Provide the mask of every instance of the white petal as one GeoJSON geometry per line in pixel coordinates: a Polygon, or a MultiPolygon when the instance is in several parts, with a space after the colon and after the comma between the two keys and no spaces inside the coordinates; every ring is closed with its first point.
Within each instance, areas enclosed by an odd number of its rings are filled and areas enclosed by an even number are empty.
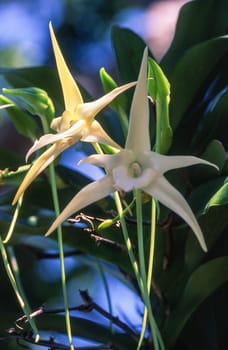
{"type": "Polygon", "coordinates": [[[162,174],[170,170],[189,166],[199,164],[203,164],[215,167],[217,169],[219,168],[214,164],[200,158],[195,157],[191,156],[168,156],[159,154],[154,152],[150,152],[151,154],[149,158],[150,158],[150,166],[154,168],[160,172],[162,174]]]}
{"type": "Polygon", "coordinates": [[[100,123],[95,120],[94,120],[89,128],[85,128],[83,131],[83,134],[81,138],[81,141],[90,142],[94,142],[106,144],[118,149],[122,148],[112,139],[109,136],[101,126],[100,123]]]}
{"type": "Polygon", "coordinates": [[[147,93],[147,63],[148,51],[146,47],[143,56],[137,84],[135,90],[131,107],[128,134],[126,142],[125,148],[130,149],[136,152],[140,152],[149,151],[151,148],[150,144],[149,125],[149,107],[147,93]]]}
{"type": "Polygon", "coordinates": [[[114,191],[114,188],[112,183],[112,179],[110,176],[106,176],[101,179],[97,181],[91,183],[82,189],[68,204],[53,223],[47,232],[46,236],[50,235],[54,230],[68,218],[73,214],[79,211],[85,207],[105,197],[114,191]]]}
{"type": "Polygon", "coordinates": [[[73,113],[74,110],[77,105],[83,103],[83,100],[79,89],[76,83],[67,66],[60,49],[55,36],[51,23],[50,22],[49,26],[51,37],[53,48],[57,66],[59,76],[61,83],[65,104],[65,109],[68,110],[73,113]]]}
{"type": "Polygon", "coordinates": [[[13,203],[14,204],[17,202],[21,194],[25,192],[25,191],[33,181],[42,171],[48,167],[48,165],[52,163],[57,157],[60,153],[68,147],[67,143],[63,143],[58,147],[57,148],[55,144],[48,149],[37,159],[35,161],[27,173],[20,186],[14,198],[13,203]]]}
{"type": "Polygon", "coordinates": [[[136,82],[131,82],[133,83],[128,83],[112,90],[108,93],[98,99],[94,101],[85,103],[78,105],[78,108],[74,111],[79,119],[87,119],[91,120],[103,109],[107,106],[118,96],[125,91],[132,87],[136,85],[136,82]]]}
{"type": "Polygon", "coordinates": [[[87,163],[102,167],[105,167],[109,169],[113,163],[113,161],[115,165],[115,163],[116,155],[98,154],[96,154],[89,156],[81,160],[80,160],[79,164],[83,163],[87,163]]]}
{"type": "Polygon", "coordinates": [[[81,121],[76,122],[71,128],[63,132],[60,132],[56,134],[47,134],[43,136],[38,140],[36,140],[34,144],[29,150],[26,156],[26,161],[31,155],[33,153],[39,149],[50,144],[56,143],[57,141],[62,140],[65,138],[69,138],[73,137],[74,139],[75,140],[71,142],[77,142],[81,137],[83,128],[85,124],[85,122],[80,120],[81,121]]]}
{"type": "Polygon", "coordinates": [[[180,192],[178,191],[162,176],[157,179],[154,183],[147,187],[142,190],[149,194],[160,202],[167,207],[183,218],[183,219],[192,229],[198,239],[203,250],[207,252],[207,249],[203,235],[199,225],[191,209],[186,201],[180,192]]]}

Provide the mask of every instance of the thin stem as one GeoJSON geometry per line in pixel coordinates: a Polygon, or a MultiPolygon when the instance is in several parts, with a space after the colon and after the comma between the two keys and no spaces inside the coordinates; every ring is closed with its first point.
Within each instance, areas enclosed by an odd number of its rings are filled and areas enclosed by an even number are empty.
{"type": "Polygon", "coordinates": [[[126,222],[124,216],[123,210],[121,202],[119,195],[118,191],[114,192],[114,198],[118,214],[120,219],[121,227],[123,234],[123,235],[128,252],[128,253],[133,270],[139,286],[141,290],[142,284],[142,282],[141,277],[139,271],[138,264],[135,258],[132,245],[128,232],[126,222]]]}
{"type": "MultiPolygon", "coordinates": [[[[61,279],[63,296],[65,313],[65,317],[67,334],[70,347],[70,350],[74,350],[73,342],[72,337],[72,332],[71,328],[70,315],[68,301],[67,293],[66,280],[65,266],[64,257],[64,250],[62,234],[62,227],[61,225],[57,227],[58,244],[60,261],[61,273],[61,279]]],[[[55,169],[53,164],[50,164],[49,167],[50,178],[53,202],[56,216],[57,217],[60,213],[59,203],[57,189],[55,174],[55,169]]]]}
{"type": "Polygon", "coordinates": [[[13,218],[12,218],[9,229],[5,238],[3,241],[4,244],[8,243],[11,238],[12,235],[15,227],[20,210],[21,206],[22,206],[23,198],[23,194],[22,194],[19,199],[17,203],[16,208],[14,212],[13,218]]]}
{"type": "Polygon", "coordinates": [[[161,124],[162,118],[162,103],[160,101],[156,101],[156,134],[155,151],[158,153],[160,153],[161,149],[161,132],[162,132],[161,128],[162,122],[161,124]]]}
{"type": "Polygon", "coordinates": [[[152,278],[154,259],[155,242],[156,226],[156,200],[153,198],[152,197],[151,204],[151,221],[150,240],[150,244],[149,259],[148,266],[147,283],[147,287],[149,292],[150,292],[152,283],[152,278]]]}
{"type": "Polygon", "coordinates": [[[39,332],[34,321],[30,316],[31,312],[29,305],[27,302],[22,286],[20,282],[19,271],[17,263],[12,251],[10,252],[12,265],[13,266],[13,270],[10,264],[6,250],[1,238],[0,236],[0,249],[5,269],[16,296],[20,306],[27,318],[34,332],[35,336],[35,341],[39,341],[40,335],[39,337],[39,332]],[[16,279],[13,272],[16,272],[16,279]]]}
{"type": "Polygon", "coordinates": [[[146,306],[146,308],[144,314],[143,327],[144,325],[144,333],[145,331],[145,321],[147,317],[147,312],[148,314],[149,320],[152,333],[154,342],[155,350],[159,349],[159,344],[157,338],[157,326],[155,320],[153,316],[147,283],[147,278],[146,274],[144,246],[143,228],[142,211],[142,201],[141,194],[142,194],[140,190],[135,190],[136,200],[136,204],[137,226],[138,248],[139,258],[140,272],[141,274],[143,287],[142,285],[144,301],[146,306]]]}
{"type": "MultiPolygon", "coordinates": [[[[106,276],[105,277],[104,269],[102,265],[102,264],[99,259],[95,259],[97,260],[97,264],[101,277],[104,287],[107,299],[108,304],[108,308],[110,315],[113,315],[112,305],[111,300],[110,291],[109,293],[109,288],[106,276]]],[[[112,318],[110,321],[110,332],[113,333],[113,329],[112,318]]]]}
{"type": "MultiPolygon", "coordinates": [[[[147,291],[146,284],[144,284],[141,276],[139,271],[138,264],[135,258],[131,241],[128,232],[125,220],[123,213],[123,209],[122,206],[118,192],[114,192],[114,197],[119,217],[120,217],[120,221],[123,234],[126,246],[127,246],[129,256],[138,285],[139,286],[142,297],[147,309],[148,309],[150,325],[151,325],[151,329],[155,330],[155,335],[159,331],[152,313],[150,300],[147,291]]],[[[157,343],[157,337],[155,336],[154,340],[155,350],[159,350],[159,346],[157,343]]]]}
{"type": "Polygon", "coordinates": [[[124,108],[120,107],[118,109],[118,114],[121,122],[122,130],[125,138],[125,140],[127,136],[129,123],[128,118],[126,112],[122,109],[124,108]]]}
{"type": "MultiPolygon", "coordinates": [[[[64,256],[64,250],[62,232],[62,226],[60,225],[57,229],[58,246],[59,252],[60,263],[61,273],[61,280],[63,297],[64,303],[65,315],[66,329],[69,343],[70,347],[70,350],[74,350],[73,342],[72,338],[72,334],[70,318],[69,306],[68,301],[66,281],[65,265],[64,256]]],[[[53,203],[56,217],[60,214],[59,201],[58,197],[56,180],[55,173],[55,168],[53,163],[52,162],[49,166],[49,170],[51,187],[53,203]]],[[[41,117],[41,121],[44,132],[47,133],[49,132],[49,126],[45,117],[41,117]]]]}

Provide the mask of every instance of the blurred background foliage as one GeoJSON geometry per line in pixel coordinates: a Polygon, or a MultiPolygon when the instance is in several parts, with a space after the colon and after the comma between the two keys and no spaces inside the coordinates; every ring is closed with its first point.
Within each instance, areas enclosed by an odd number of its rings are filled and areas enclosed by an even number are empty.
{"type": "MultiPolygon", "coordinates": [[[[185,195],[198,219],[210,251],[204,255],[190,231],[178,218],[162,207],[157,228],[156,251],[152,303],[167,349],[184,350],[227,350],[228,304],[227,300],[228,242],[227,230],[228,220],[227,152],[228,142],[227,136],[228,84],[227,69],[228,47],[228,2],[224,0],[192,0],[184,6],[179,17],[173,42],[166,54],[177,14],[177,9],[186,1],[122,1],[82,0],[49,0],[21,1],[1,1],[0,6],[1,21],[0,56],[0,87],[18,88],[32,86],[37,86],[47,91],[54,103],[57,115],[62,112],[63,104],[48,32],[48,20],[52,22],[65,57],[80,84],[84,87],[83,94],[87,100],[102,94],[102,85],[99,79],[99,68],[103,66],[121,83],[136,80],[143,48],[146,42],[151,50],[151,55],[159,61],[171,84],[170,120],[173,130],[173,142],[169,154],[194,154],[215,163],[220,167],[220,173],[200,167],[175,171],[168,175],[169,179],[185,195]],[[167,32],[160,32],[160,26],[164,29],[164,17],[170,19],[167,32]]],[[[117,349],[136,349],[135,335],[140,333],[143,307],[126,253],[122,246],[123,240],[120,230],[115,226],[99,232],[104,241],[99,244],[91,237],[90,215],[96,231],[99,222],[94,218],[108,218],[114,202],[110,197],[85,210],[89,217],[73,226],[66,223],[64,230],[68,285],[70,304],[74,307],[84,303],[79,291],[87,290],[94,301],[111,314],[118,317],[133,333],[121,328],[94,310],[86,314],[74,309],[72,313],[77,346],[112,343],[117,349]]],[[[48,310],[62,307],[57,243],[54,236],[47,239],[43,235],[54,216],[48,176],[44,173],[27,191],[22,209],[9,248],[15,250],[24,287],[32,308],[37,310],[43,303],[48,310]]],[[[1,112],[0,166],[1,170],[0,191],[0,218],[1,236],[5,237],[13,212],[11,200],[25,172],[24,168],[17,168],[25,164],[24,155],[32,141],[42,133],[38,117],[16,107],[11,110],[1,112]]],[[[82,167],[82,173],[78,172],[75,165],[79,157],[92,151],[86,144],[78,144],[63,155],[56,167],[58,178],[61,206],[65,205],[76,191],[101,173],[82,167]]],[[[0,296],[0,338],[5,350],[20,349],[13,338],[8,337],[7,329],[14,327],[21,336],[30,330],[27,324],[18,322],[22,329],[15,327],[15,321],[22,315],[2,265],[0,264],[1,281],[0,296]]],[[[44,315],[37,319],[43,338],[53,337],[54,341],[64,344],[66,340],[63,315],[44,315]]],[[[109,110],[99,116],[109,133],[119,142],[123,142],[123,136],[119,133],[117,118],[113,124],[111,116],[116,116],[115,111],[109,110]]],[[[134,220],[129,219],[128,225],[134,242],[136,237],[134,220]]],[[[132,97],[127,93],[124,107],[127,113],[132,97]]],[[[154,349],[148,337],[145,341],[144,349],[154,349]]],[[[154,125],[153,107],[151,112],[152,130],[154,125]]],[[[147,203],[143,211],[148,215],[147,203]]],[[[47,348],[30,345],[34,349],[47,348]]]]}

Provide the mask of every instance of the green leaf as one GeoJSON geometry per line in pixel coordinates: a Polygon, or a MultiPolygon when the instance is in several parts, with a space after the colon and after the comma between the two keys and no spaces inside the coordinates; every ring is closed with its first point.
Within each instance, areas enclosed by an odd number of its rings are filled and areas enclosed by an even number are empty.
{"type": "MultiPolygon", "coordinates": [[[[191,146],[194,147],[199,146],[197,147],[204,148],[213,138],[217,138],[223,141],[226,137],[226,132],[223,131],[227,129],[227,121],[228,99],[228,91],[224,92],[224,91],[219,93],[213,98],[210,104],[213,106],[210,109],[199,122],[194,135],[191,141],[191,146]]],[[[223,72],[219,73],[223,75],[223,72]]],[[[227,57],[228,59],[228,54],[227,57]]]]}
{"type": "Polygon", "coordinates": [[[1,112],[1,115],[3,112],[10,117],[15,127],[19,134],[23,135],[32,139],[36,138],[38,134],[38,128],[36,123],[34,119],[33,119],[26,113],[15,105],[13,101],[2,95],[0,95],[0,103],[3,104],[7,103],[12,104],[13,104],[13,106],[8,108],[1,112]]]}
{"type": "MultiPolygon", "coordinates": [[[[207,0],[207,2],[200,0],[196,0],[187,3],[182,8],[180,12],[173,41],[167,53],[161,63],[166,72],[170,73],[178,62],[178,61],[188,49],[200,43],[213,38],[227,34],[228,19],[227,15],[228,11],[228,2],[225,0],[207,0]]],[[[195,71],[194,74],[198,74],[195,71]]],[[[190,70],[191,66],[189,66],[190,70]]]]}
{"type": "MultiPolygon", "coordinates": [[[[101,68],[100,71],[100,77],[105,94],[106,93],[107,93],[114,89],[118,86],[116,82],[114,80],[107,72],[104,68],[101,68]]],[[[126,98],[123,93],[116,98],[114,100],[110,105],[114,110],[118,112],[120,108],[125,109],[126,105],[126,98]]]]}
{"type": "Polygon", "coordinates": [[[208,145],[202,155],[202,158],[217,165],[221,172],[224,167],[226,162],[226,153],[225,149],[223,145],[220,141],[216,140],[212,140],[208,145]]]}
{"type": "Polygon", "coordinates": [[[228,257],[227,256],[214,259],[202,265],[193,272],[188,281],[185,287],[183,294],[175,308],[171,313],[166,323],[163,335],[166,343],[167,349],[170,349],[175,343],[184,326],[193,313],[201,303],[226,281],[228,280],[228,257]]]}
{"type": "Polygon", "coordinates": [[[190,107],[199,96],[202,96],[202,88],[205,94],[208,88],[208,78],[212,79],[211,75],[214,71],[214,77],[218,74],[214,70],[219,67],[220,60],[228,54],[228,36],[222,36],[199,44],[189,49],[177,63],[175,68],[169,77],[169,79],[171,86],[170,120],[173,129],[176,129],[181,120],[190,107]]]}
{"type": "Polygon", "coordinates": [[[209,210],[210,206],[209,204],[211,200],[214,196],[223,186],[226,176],[220,176],[215,178],[214,178],[209,181],[204,182],[199,186],[194,189],[189,196],[188,199],[190,206],[197,217],[199,217],[205,214],[209,210]]]}
{"type": "Polygon", "coordinates": [[[207,204],[207,209],[214,206],[219,206],[224,205],[228,203],[228,177],[227,177],[224,182],[223,186],[217,191],[209,201],[207,204]]]}
{"type": "Polygon", "coordinates": [[[154,100],[160,100],[166,98],[169,103],[170,95],[170,84],[167,78],[161,68],[155,60],[150,57],[148,58],[149,70],[149,82],[148,80],[149,91],[151,95],[154,100]]]}
{"type": "MultiPolygon", "coordinates": [[[[212,140],[200,155],[200,158],[204,159],[218,166],[218,170],[213,167],[202,168],[201,166],[197,167],[191,171],[191,182],[197,187],[205,184],[209,182],[213,179],[217,179],[222,176],[226,174],[224,170],[225,170],[226,160],[226,152],[223,145],[220,141],[216,140],[212,140]]],[[[207,195],[211,196],[215,193],[210,191],[206,195],[207,200],[211,199],[207,195]]],[[[221,180],[219,184],[222,184],[221,180]]]]}
{"type": "MultiPolygon", "coordinates": [[[[199,218],[199,223],[205,238],[206,244],[209,252],[211,252],[216,245],[223,237],[224,230],[228,224],[227,205],[217,206],[211,207],[207,210],[206,214],[199,218]]],[[[194,238],[192,234],[189,234],[186,242],[185,251],[185,262],[187,271],[190,272],[194,269],[201,263],[205,260],[206,256],[205,254],[199,246],[198,242],[194,238]]]]}
{"type": "Polygon", "coordinates": [[[160,153],[167,153],[171,145],[172,141],[172,131],[169,120],[169,113],[170,91],[170,85],[168,80],[159,65],[153,59],[149,57],[148,64],[149,62],[149,79],[148,84],[149,88],[149,92],[156,106],[156,122],[157,126],[156,137],[156,150],[160,153]]]}
{"type": "Polygon", "coordinates": [[[51,99],[45,91],[39,88],[33,87],[25,88],[9,89],[3,88],[4,94],[9,95],[12,99],[22,110],[26,110],[33,115],[43,117],[50,123],[54,116],[55,112],[54,106],[51,99]]]}
{"type": "MultiPolygon", "coordinates": [[[[126,111],[127,109],[127,99],[125,95],[121,93],[110,105],[110,107],[116,112],[121,124],[123,131],[125,137],[126,137],[128,128],[128,119],[126,111]]],[[[106,72],[104,68],[103,67],[100,71],[100,77],[103,87],[105,93],[107,93],[117,87],[117,84],[110,75],[106,72]]]]}
{"type": "Polygon", "coordinates": [[[112,33],[111,35],[112,41],[116,56],[120,77],[122,82],[125,83],[137,80],[138,75],[142,57],[144,49],[146,45],[141,38],[129,29],[125,29],[115,26],[112,29],[112,33]]]}

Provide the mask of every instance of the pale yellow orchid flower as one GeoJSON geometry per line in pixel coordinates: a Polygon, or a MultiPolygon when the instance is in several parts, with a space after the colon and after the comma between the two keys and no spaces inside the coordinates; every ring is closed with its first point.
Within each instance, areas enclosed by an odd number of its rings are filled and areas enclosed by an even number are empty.
{"type": "Polygon", "coordinates": [[[52,122],[51,127],[57,131],[57,134],[47,134],[43,136],[35,142],[26,155],[26,161],[32,153],[45,146],[52,144],[52,146],[48,149],[35,161],[25,177],[18,190],[13,201],[13,205],[17,202],[19,198],[36,177],[52,162],[54,161],[56,157],[73,144],[79,141],[105,143],[118,149],[121,147],[112,140],[99,123],[94,118],[101,110],[107,106],[119,95],[136,84],[135,82],[129,83],[114,89],[100,98],[94,101],[85,103],[82,97],[79,89],[66,64],[56,39],[51,23],[50,22],[49,28],[59,76],[64,97],[65,109],[61,117],[55,118],[52,122]]]}
{"type": "Polygon", "coordinates": [[[74,213],[79,211],[83,208],[101,199],[117,190],[121,190],[127,192],[136,189],[140,189],[151,196],[176,213],[190,226],[198,239],[203,250],[207,249],[203,235],[198,223],[191,209],[181,193],[176,190],[167,180],[163,174],[170,170],[197,164],[204,164],[216,167],[215,165],[199,158],[190,156],[166,156],[151,151],[149,129],[149,110],[147,92],[147,50],[145,50],[140,71],[139,76],[134,95],[130,115],[130,122],[128,134],[124,149],[114,155],[92,155],[82,161],[104,167],[107,173],[103,178],[88,185],[81,190],[68,204],[51,226],[46,235],[52,233],[60,224],[74,213]]]}

